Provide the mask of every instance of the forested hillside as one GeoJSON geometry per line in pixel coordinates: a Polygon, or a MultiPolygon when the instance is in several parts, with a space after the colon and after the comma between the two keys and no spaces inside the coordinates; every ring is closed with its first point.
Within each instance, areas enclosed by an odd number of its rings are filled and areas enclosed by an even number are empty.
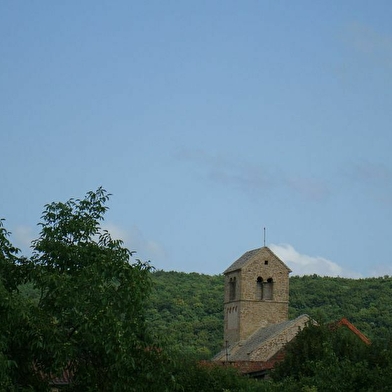
{"type": "Polygon", "coordinates": [[[372,339],[390,338],[392,327],[392,277],[387,276],[376,278],[354,279],[323,277],[314,275],[301,277],[296,276],[290,278],[290,317],[294,317],[300,314],[306,313],[317,320],[324,321],[333,321],[345,317],[364,333],[372,339]]]}
{"type": "MultiPolygon", "coordinates": [[[[199,358],[209,358],[220,350],[223,344],[223,275],[213,276],[191,273],[157,271],[152,274],[152,279],[154,284],[148,311],[148,323],[158,335],[164,336],[173,348],[194,355],[199,358]]],[[[353,279],[322,277],[313,275],[300,277],[296,276],[290,278],[290,294],[289,315],[290,319],[305,313],[319,321],[333,321],[346,317],[364,333],[372,339],[389,339],[392,329],[392,277],[369,278],[357,280],[353,279]]]]}
{"type": "Polygon", "coordinates": [[[156,334],[167,341],[174,350],[178,350],[200,358],[209,358],[221,348],[223,336],[223,276],[213,276],[191,273],[157,271],[152,274],[153,286],[147,313],[147,317],[151,327],[156,334]]]}

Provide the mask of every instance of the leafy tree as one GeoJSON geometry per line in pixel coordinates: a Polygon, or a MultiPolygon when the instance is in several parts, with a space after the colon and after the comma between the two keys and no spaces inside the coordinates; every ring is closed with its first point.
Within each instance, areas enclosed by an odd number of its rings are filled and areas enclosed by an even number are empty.
{"type": "Polygon", "coordinates": [[[2,320],[0,324],[0,386],[2,390],[10,389],[12,382],[12,377],[11,375],[14,364],[9,355],[8,348],[14,319],[13,315],[16,305],[14,297],[14,293],[16,286],[13,277],[13,269],[18,250],[14,248],[8,239],[9,234],[3,226],[3,220],[0,220],[0,319],[2,320]]]}
{"type": "Polygon", "coordinates": [[[23,264],[28,278],[39,292],[37,308],[36,327],[40,334],[34,348],[34,366],[38,373],[47,377],[48,382],[52,376],[67,370],[72,374],[73,381],[70,390],[97,391],[111,391],[154,390],[154,382],[165,376],[161,370],[164,363],[160,350],[151,339],[144,318],[144,310],[151,285],[149,265],[137,260],[131,263],[132,252],[123,247],[122,241],[113,239],[108,232],[99,226],[107,209],[106,204],[110,195],[100,187],[96,192],[88,192],[84,199],[71,199],[64,203],[56,202],[46,205],[42,218],[40,237],[33,242],[33,256],[23,264]]]}
{"type": "Polygon", "coordinates": [[[370,353],[370,348],[352,332],[344,327],[334,327],[326,324],[316,325],[311,323],[302,330],[293,341],[286,346],[286,352],[284,361],[278,365],[272,374],[273,379],[278,382],[288,378],[292,384],[303,387],[313,387],[321,391],[369,391],[370,377],[368,370],[368,360],[370,353]]]}
{"type": "Polygon", "coordinates": [[[6,391],[17,391],[29,390],[33,388],[38,391],[44,388],[44,383],[34,367],[34,348],[37,344],[37,338],[39,335],[36,324],[37,316],[35,309],[31,301],[21,295],[19,291],[19,286],[23,281],[23,275],[20,267],[23,260],[23,258],[18,257],[19,249],[13,246],[8,238],[10,234],[3,226],[3,221],[0,219],[0,335],[0,389],[6,391]]]}

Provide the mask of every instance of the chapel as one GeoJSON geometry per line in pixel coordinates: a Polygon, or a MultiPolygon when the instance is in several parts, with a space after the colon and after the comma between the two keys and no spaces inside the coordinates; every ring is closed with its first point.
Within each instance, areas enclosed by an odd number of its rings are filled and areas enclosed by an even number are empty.
{"type": "Polygon", "coordinates": [[[263,376],[266,371],[272,368],[275,361],[279,360],[279,353],[311,319],[306,315],[302,315],[293,320],[288,320],[289,286],[289,275],[291,271],[268,247],[265,246],[245,253],[224,271],[225,280],[224,287],[224,349],[214,357],[213,361],[229,363],[238,368],[243,372],[257,376],[263,376]]]}

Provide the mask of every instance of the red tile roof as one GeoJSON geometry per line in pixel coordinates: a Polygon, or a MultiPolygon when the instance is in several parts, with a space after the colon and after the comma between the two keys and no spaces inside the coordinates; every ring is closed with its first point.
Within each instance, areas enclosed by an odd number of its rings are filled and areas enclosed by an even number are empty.
{"type": "Polygon", "coordinates": [[[336,327],[345,326],[361,339],[365,344],[370,345],[371,343],[370,339],[368,338],[362,333],[352,324],[345,318],[342,318],[342,319],[333,324],[332,325],[336,327]]]}

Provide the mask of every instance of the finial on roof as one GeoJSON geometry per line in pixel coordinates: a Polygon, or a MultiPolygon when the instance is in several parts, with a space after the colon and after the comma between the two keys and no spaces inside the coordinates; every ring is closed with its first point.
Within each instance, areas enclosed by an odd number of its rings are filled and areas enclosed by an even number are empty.
{"type": "Polygon", "coordinates": [[[266,245],[265,246],[266,243],[266,229],[264,226],[264,248],[266,245]]]}

